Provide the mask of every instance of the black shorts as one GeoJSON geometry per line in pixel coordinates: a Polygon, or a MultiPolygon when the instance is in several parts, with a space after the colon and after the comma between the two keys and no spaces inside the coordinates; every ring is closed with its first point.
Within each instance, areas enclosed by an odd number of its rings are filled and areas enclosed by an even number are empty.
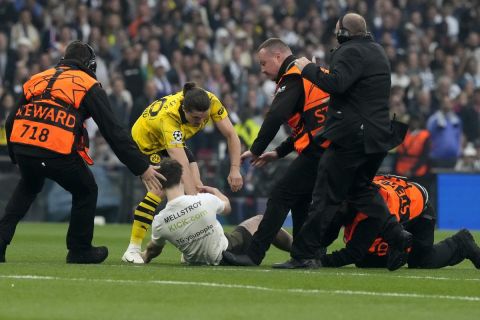
{"type": "MultiPolygon", "coordinates": [[[[161,150],[161,151],[148,155],[149,159],[151,165],[158,165],[160,162],[162,158],[168,158],[170,157],[167,151],[168,150],[161,150]]],[[[184,150],[186,154],[187,158],[190,164],[191,163],[196,162],[195,156],[193,154],[188,148],[189,147],[184,147],[184,150]]]]}
{"type": "Polygon", "coordinates": [[[247,250],[250,245],[252,238],[252,236],[248,230],[242,226],[237,226],[233,231],[229,233],[224,233],[228,241],[228,245],[227,250],[237,254],[243,253],[247,250]]]}

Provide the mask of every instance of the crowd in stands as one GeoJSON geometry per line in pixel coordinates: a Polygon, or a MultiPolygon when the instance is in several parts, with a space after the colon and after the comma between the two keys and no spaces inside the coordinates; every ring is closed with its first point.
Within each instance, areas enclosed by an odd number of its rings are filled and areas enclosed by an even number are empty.
{"type": "MultiPolygon", "coordinates": [[[[95,49],[97,56],[97,77],[107,91],[114,113],[129,128],[146,107],[157,98],[180,90],[186,81],[193,81],[218,96],[227,108],[245,147],[252,143],[271,101],[275,84],[262,75],[255,59],[255,49],[268,37],[279,37],[289,45],[297,56],[315,57],[320,65],[328,66],[332,48],[337,46],[334,30],[338,17],[349,11],[358,12],[366,18],[369,29],[377,41],[383,45],[392,64],[391,112],[400,120],[415,123],[415,130],[424,132],[422,148],[415,151],[430,170],[452,169],[471,172],[480,170],[480,10],[476,1],[454,0],[231,0],[157,0],[0,0],[0,128],[22,90],[22,84],[33,74],[52,66],[60,59],[67,44],[76,38],[87,42],[95,49]]],[[[205,170],[206,177],[216,177],[225,155],[225,147],[213,127],[194,139],[191,146],[205,170]]],[[[95,160],[111,169],[119,165],[92,123],[89,128],[95,160]]],[[[254,192],[257,184],[250,168],[245,165],[246,192],[254,192]]],[[[394,171],[400,158],[394,150],[386,164],[387,170],[394,171]]],[[[409,145],[404,145],[401,156],[409,158],[409,145]]],[[[415,165],[401,174],[412,175],[418,169],[415,165]]],[[[0,129],[0,145],[5,145],[4,132],[0,129]]]]}

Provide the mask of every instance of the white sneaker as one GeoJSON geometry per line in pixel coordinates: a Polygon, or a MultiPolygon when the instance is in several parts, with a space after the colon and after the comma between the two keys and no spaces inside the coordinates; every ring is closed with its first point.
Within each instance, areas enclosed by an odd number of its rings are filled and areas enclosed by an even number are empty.
{"type": "Polygon", "coordinates": [[[122,261],[129,263],[138,264],[143,264],[145,263],[143,259],[140,254],[141,252],[139,248],[128,248],[127,250],[122,257],[122,261]]]}

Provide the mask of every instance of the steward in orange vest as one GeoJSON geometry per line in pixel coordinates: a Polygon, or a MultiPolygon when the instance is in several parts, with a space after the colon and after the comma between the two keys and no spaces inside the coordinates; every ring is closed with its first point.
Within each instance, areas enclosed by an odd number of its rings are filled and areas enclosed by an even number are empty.
{"type": "Polygon", "coordinates": [[[97,124],[100,131],[121,161],[136,175],[141,175],[145,182],[159,184],[158,174],[139,150],[128,133],[120,124],[110,108],[106,94],[96,79],[95,73],[96,65],[95,53],[90,46],[79,41],[74,41],[66,48],[65,57],[55,67],[34,75],[24,84],[22,98],[16,110],[11,112],[6,124],[9,151],[12,162],[17,163],[20,170],[21,178],[7,205],[4,216],[0,221],[0,262],[5,262],[6,247],[13,238],[16,226],[26,213],[42,187],[46,178],[54,180],[73,195],[70,224],[67,234],[67,263],[100,263],[108,256],[107,247],[93,247],[91,243],[93,237],[94,219],[98,191],[93,175],[84,162],[94,164],[87,154],[88,146],[88,137],[84,128],[84,121],[91,116],[97,124]]]}
{"type": "Polygon", "coordinates": [[[62,64],[32,76],[23,86],[23,90],[26,103],[17,109],[9,141],[16,144],[41,148],[55,153],[67,155],[78,151],[88,164],[92,165],[93,161],[88,155],[88,137],[86,130],[82,130],[86,115],[84,110],[80,110],[80,106],[84,100],[86,94],[97,82],[95,78],[80,69],[65,64],[62,64]]]}
{"type": "MultiPolygon", "coordinates": [[[[455,265],[467,258],[471,260],[476,268],[480,268],[480,250],[469,231],[463,229],[456,234],[436,244],[433,244],[436,215],[435,211],[428,201],[428,194],[424,187],[403,177],[391,175],[375,176],[373,182],[387,205],[394,221],[400,222],[413,236],[413,244],[409,250],[408,264],[409,268],[439,268],[449,265],[455,265]]],[[[329,231],[329,239],[325,239],[325,243],[331,243],[336,237],[342,225],[344,226],[344,236],[345,248],[324,256],[321,261],[324,266],[337,267],[352,263],[359,267],[380,267],[385,268],[387,264],[388,243],[383,239],[383,234],[373,235],[369,231],[369,218],[362,213],[355,213],[343,207],[343,212],[337,216],[342,218],[336,219],[332,224],[329,231]]]]}
{"type": "Polygon", "coordinates": [[[412,115],[409,126],[409,130],[406,135],[404,141],[399,146],[396,151],[396,156],[395,170],[396,174],[409,177],[421,177],[426,175],[429,171],[429,166],[430,138],[430,134],[428,130],[422,128],[422,119],[415,115],[412,115]]]}
{"type": "MultiPolygon", "coordinates": [[[[406,178],[398,176],[389,175],[385,176],[375,176],[373,182],[378,188],[380,194],[384,200],[392,216],[394,216],[395,220],[403,224],[415,219],[424,214],[427,207],[428,199],[428,193],[422,186],[413,182],[409,182],[406,178]]],[[[344,240],[347,244],[352,238],[356,228],[360,222],[368,218],[364,213],[357,213],[352,223],[346,225],[344,231],[344,240]]],[[[369,253],[381,256],[386,256],[388,245],[383,239],[378,237],[369,249],[369,253]]],[[[430,216],[431,220],[435,217],[430,216]]]]}
{"type": "MultiPolygon", "coordinates": [[[[330,96],[320,89],[307,79],[302,78],[304,95],[303,108],[292,115],[288,120],[288,124],[292,130],[291,134],[293,142],[294,149],[299,153],[306,149],[314,140],[317,135],[324,127],[330,96]]],[[[293,66],[280,78],[279,83],[282,82],[282,79],[291,75],[302,76],[300,71],[297,67],[293,66]]],[[[320,144],[320,148],[327,148],[330,143],[327,139],[320,144]]],[[[323,71],[328,73],[328,70],[321,68],[323,71]]],[[[277,85],[276,92],[278,89],[277,85]]]]}
{"type": "Polygon", "coordinates": [[[291,209],[293,222],[293,234],[297,233],[305,220],[311,198],[317,172],[319,159],[330,142],[323,140],[317,141],[317,137],[325,124],[328,107],[329,95],[307,80],[303,79],[298,68],[294,66],[295,59],[289,47],[281,40],[277,38],[270,38],[260,45],[257,52],[257,56],[263,73],[272,80],[276,82],[276,88],[271,105],[258,134],[250,149],[242,154],[242,160],[251,157],[252,166],[260,167],[269,162],[285,156],[295,150],[297,155],[278,179],[270,193],[265,213],[257,231],[253,236],[251,244],[244,254],[228,253],[223,258],[229,263],[235,265],[257,265],[261,263],[269,247],[291,209]],[[281,126],[287,124],[291,130],[289,137],[272,151],[265,152],[266,148],[271,143],[281,126]]]}

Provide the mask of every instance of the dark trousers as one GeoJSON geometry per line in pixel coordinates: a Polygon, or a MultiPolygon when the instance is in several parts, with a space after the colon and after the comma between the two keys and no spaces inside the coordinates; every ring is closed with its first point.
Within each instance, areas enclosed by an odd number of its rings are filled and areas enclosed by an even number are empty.
{"type": "MultiPolygon", "coordinates": [[[[413,239],[412,246],[408,260],[408,268],[422,268],[433,269],[456,265],[465,259],[466,256],[461,244],[454,236],[448,238],[434,245],[435,215],[433,208],[429,205],[426,209],[425,213],[421,216],[409,222],[405,225],[405,229],[413,234],[413,239]]],[[[378,267],[385,268],[387,260],[385,256],[367,255],[359,262],[355,264],[359,267],[372,268],[378,267]]],[[[369,219],[360,222],[359,227],[365,221],[369,219]]]]}
{"type": "Polygon", "coordinates": [[[382,198],[372,184],[372,180],[386,155],[386,152],[370,154],[364,153],[363,137],[358,136],[356,141],[352,142],[352,145],[347,148],[332,143],[320,160],[315,185],[312,196],[312,203],[309,210],[308,217],[300,231],[294,238],[292,246],[291,257],[298,259],[308,259],[315,258],[317,253],[322,249],[321,242],[332,220],[343,201],[347,201],[357,212],[361,212],[370,217],[377,218],[383,223],[389,216],[388,209],[382,198]]]}
{"type": "Polygon", "coordinates": [[[253,236],[252,241],[246,253],[255,262],[260,263],[263,259],[273,240],[283,224],[290,210],[292,211],[293,231],[294,237],[298,232],[305,220],[311,200],[311,195],[315,180],[319,160],[319,156],[300,154],[288,167],[283,177],[275,185],[267,202],[266,210],[260,223],[258,229],[253,236]]]}
{"type": "MultiPolygon", "coordinates": [[[[350,240],[345,246],[346,247],[321,257],[322,264],[326,267],[339,267],[364,261],[368,254],[369,249],[376,239],[380,235],[384,225],[380,219],[376,218],[367,218],[367,219],[360,221],[355,228],[350,240]]],[[[337,218],[341,215],[336,215],[327,231],[327,239],[324,239],[321,245],[326,247],[332,243],[338,236],[340,229],[345,223],[337,218]]],[[[385,257],[383,264],[386,268],[386,259],[385,257]]],[[[352,218],[349,223],[354,219],[352,218]]]]}
{"type": "Polygon", "coordinates": [[[90,248],[93,236],[94,220],[98,189],[94,178],[91,172],[80,156],[76,154],[56,158],[37,158],[28,156],[16,155],[21,177],[6,207],[4,216],[0,221],[0,236],[5,243],[9,244],[13,238],[17,224],[25,215],[38,194],[42,189],[45,179],[48,178],[56,182],[66,190],[72,194],[72,205],[70,223],[66,237],[67,248],[71,250],[81,250],[90,248]]]}

